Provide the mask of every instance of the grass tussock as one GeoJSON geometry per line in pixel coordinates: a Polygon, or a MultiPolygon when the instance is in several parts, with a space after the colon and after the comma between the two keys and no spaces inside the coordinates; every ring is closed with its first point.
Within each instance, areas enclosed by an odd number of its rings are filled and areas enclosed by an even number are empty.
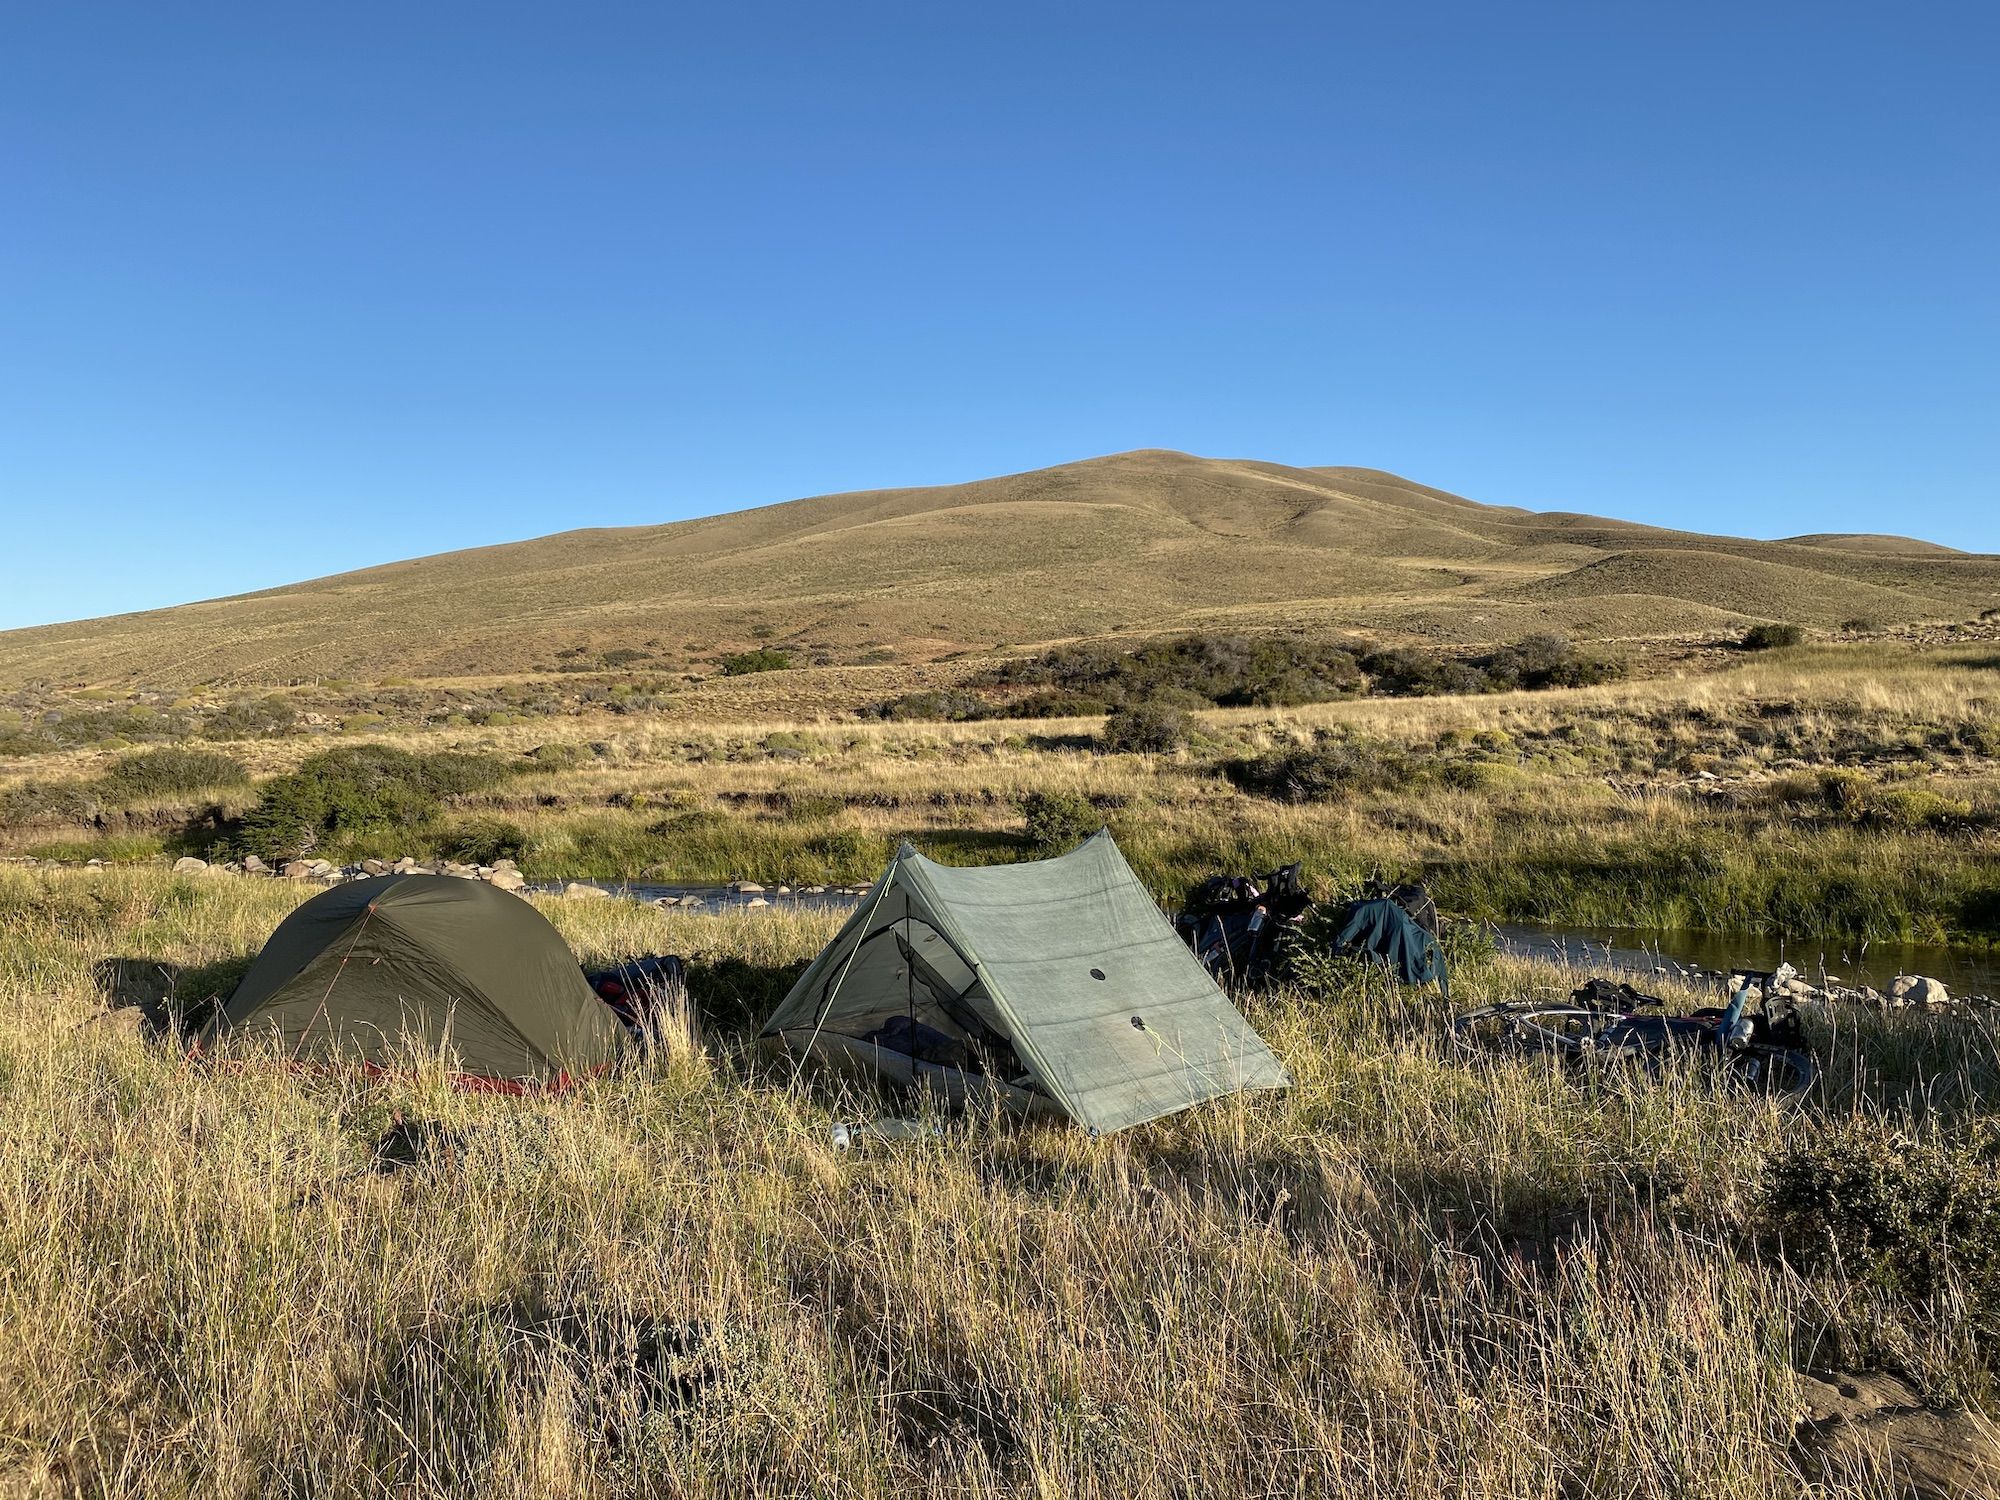
{"type": "MultiPolygon", "coordinates": [[[[1290,1094],[1224,1101],[1109,1140],[995,1121],[946,1122],[935,1139],[835,1153],[828,1126],[883,1106],[750,1056],[744,1034],[833,928],[832,916],[673,917],[619,902],[544,906],[585,959],[695,950],[693,1025],[649,1067],[556,1100],[499,1101],[450,1093],[433,1058],[392,1079],[206,1063],[99,1018],[92,967],[112,958],[178,965],[183,1005],[229,985],[299,890],[116,870],[96,876],[0,873],[0,1359],[0,1472],[9,1484],[110,1495],[904,1495],[911,1494],[1790,1497],[1802,1483],[1789,1451],[1794,1365],[1833,1346],[1873,1350],[1934,1395],[1983,1396],[1993,1347],[1955,1264],[1935,1263],[1934,1296],[1833,1261],[1802,1271],[1793,1222],[1768,1213],[1774,1159],[1826,1131],[1958,1130],[1996,1098],[1994,1036],[1973,1022],[1874,1018],[1825,1037],[1828,1089],[1801,1118],[1722,1094],[1695,1071],[1658,1081],[1569,1077],[1533,1063],[1465,1064],[1440,1043],[1438,1003],[1361,970],[1328,987],[1243,997],[1298,1082],[1290,1094]],[[427,1122],[425,1150],[385,1156],[381,1140],[397,1119],[427,1122]]],[[[1473,958],[1460,972],[1467,1002],[1572,977],[1473,958]]]]}

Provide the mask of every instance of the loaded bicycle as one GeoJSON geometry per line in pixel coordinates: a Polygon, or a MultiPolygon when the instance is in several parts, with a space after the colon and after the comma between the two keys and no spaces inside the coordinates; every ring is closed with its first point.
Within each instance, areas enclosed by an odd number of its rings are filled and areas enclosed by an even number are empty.
{"type": "Polygon", "coordinates": [[[1797,973],[1787,964],[1774,971],[1736,970],[1731,976],[1731,997],[1727,1006],[1702,1008],[1683,1015],[1660,1014],[1663,1002],[1623,984],[1594,979],[1573,993],[1569,1004],[1527,1001],[1505,1002],[1460,1014],[1453,1022],[1453,1040],[1465,1051],[1487,1055],[1545,1055],[1577,1068],[1633,1066],[1654,1074],[1688,1056],[1712,1064],[1727,1083],[1767,1097],[1786,1099],[1804,1096],[1818,1079],[1818,1065],[1805,1046],[1804,1029],[1784,984],[1797,973]]]}

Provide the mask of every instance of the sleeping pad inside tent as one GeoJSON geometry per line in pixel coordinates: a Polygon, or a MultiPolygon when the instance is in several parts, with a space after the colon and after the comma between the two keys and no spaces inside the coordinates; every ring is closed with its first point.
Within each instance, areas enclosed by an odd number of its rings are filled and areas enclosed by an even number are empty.
{"type": "Polygon", "coordinates": [[[905,844],[847,924],[804,973],[760,1033],[792,1052],[937,1092],[953,1103],[991,1099],[1017,1111],[1065,1114],[1097,1134],[1120,1129],[1238,1090],[1288,1087],[1284,1068],[1178,937],[1105,831],[1068,854],[1046,861],[973,868],[939,866],[905,844]]]}
{"type": "Polygon", "coordinates": [[[480,881],[415,874],[391,875],[334,886],[301,905],[278,926],[203,1038],[210,1041],[226,1031],[273,1037],[292,1060],[347,1060],[387,1067],[406,1066],[412,1046],[439,1058],[466,1083],[506,1087],[559,1085],[614,1062],[625,1037],[615,1013],[593,992],[564,940],[535,907],[508,892],[480,881]]]}

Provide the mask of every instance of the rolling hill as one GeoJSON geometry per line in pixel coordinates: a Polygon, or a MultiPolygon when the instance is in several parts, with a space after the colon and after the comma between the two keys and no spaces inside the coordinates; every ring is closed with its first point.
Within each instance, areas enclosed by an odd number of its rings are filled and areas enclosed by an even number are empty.
{"type": "Polygon", "coordinates": [[[0,634],[0,687],[249,687],[323,678],[460,677],[546,671],[618,651],[619,659],[674,670],[763,643],[812,661],[914,660],[1114,632],[1295,622],[1450,640],[1499,640],[1550,627],[1590,638],[1693,634],[1774,618],[1828,626],[1858,616],[1885,622],[1959,618],[2000,605],[2000,561],[1897,537],[1827,535],[1768,542],[1708,536],[1576,514],[1487,506],[1372,469],[1310,468],[1143,450],[960,485],[830,495],[655,527],[586,530],[404,561],[242,596],[0,634]]]}

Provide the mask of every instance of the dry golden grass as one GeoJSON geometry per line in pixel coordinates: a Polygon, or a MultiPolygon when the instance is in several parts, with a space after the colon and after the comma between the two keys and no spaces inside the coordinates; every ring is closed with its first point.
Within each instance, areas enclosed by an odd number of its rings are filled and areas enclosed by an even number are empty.
{"type": "MultiPolygon", "coordinates": [[[[1687,1076],[1587,1089],[1537,1064],[1467,1066],[1440,1047],[1435,1003],[1369,981],[1245,1001],[1299,1082],[1289,1094],[1226,1101],[1100,1143],[1058,1127],[949,1121],[936,1139],[835,1153],[828,1125],[880,1106],[745,1060],[741,1023],[830,932],[830,917],[677,918],[618,903],[544,906],[585,958],[694,947],[702,1037],[652,1066],[557,1100],[497,1101],[449,1093],[432,1073],[387,1080],[205,1065],[98,1018],[90,965],[108,956],[172,961],[224,983],[295,900],[295,887],[144,873],[0,875],[0,1403],[0,1486],[22,1494],[427,1496],[830,1495],[1674,1497],[1795,1497],[1793,1364],[1851,1321],[1871,1327],[1929,1393],[1961,1396],[1984,1378],[1977,1330],[1946,1307],[1912,1317],[1748,1251],[1741,1239],[1765,1149],[1824,1114],[1892,1107],[1918,1071],[1980,1110],[1995,1094],[1993,1036],[1976,1026],[1883,1022],[1831,1039],[1830,1091],[1801,1122],[1687,1076]],[[397,1114],[462,1131],[457,1148],[412,1171],[373,1171],[370,1143],[397,1114]]],[[[1477,964],[1460,975],[1466,1001],[1567,976],[1477,964]]],[[[1886,1498],[1887,1486],[1855,1478],[1812,1493],[1886,1498]]]]}
{"type": "Polygon", "coordinates": [[[887,657],[905,662],[1086,636],[1213,626],[1354,625],[1390,634],[1489,642],[1553,628],[1592,638],[1686,635],[1773,617],[1829,626],[1858,613],[1886,621],[1962,618],[2000,601],[2000,561],[1963,555],[1706,537],[1629,523],[1484,506],[1372,470],[1312,469],[1142,451],[957,486],[828,496],[661,527],[582,531],[408,561],[236,598],[0,635],[0,690],[29,685],[166,689],[300,683],[320,678],[447,677],[554,670],[561,653],[636,652],[651,671],[673,671],[763,642],[839,664],[887,657]]]}

